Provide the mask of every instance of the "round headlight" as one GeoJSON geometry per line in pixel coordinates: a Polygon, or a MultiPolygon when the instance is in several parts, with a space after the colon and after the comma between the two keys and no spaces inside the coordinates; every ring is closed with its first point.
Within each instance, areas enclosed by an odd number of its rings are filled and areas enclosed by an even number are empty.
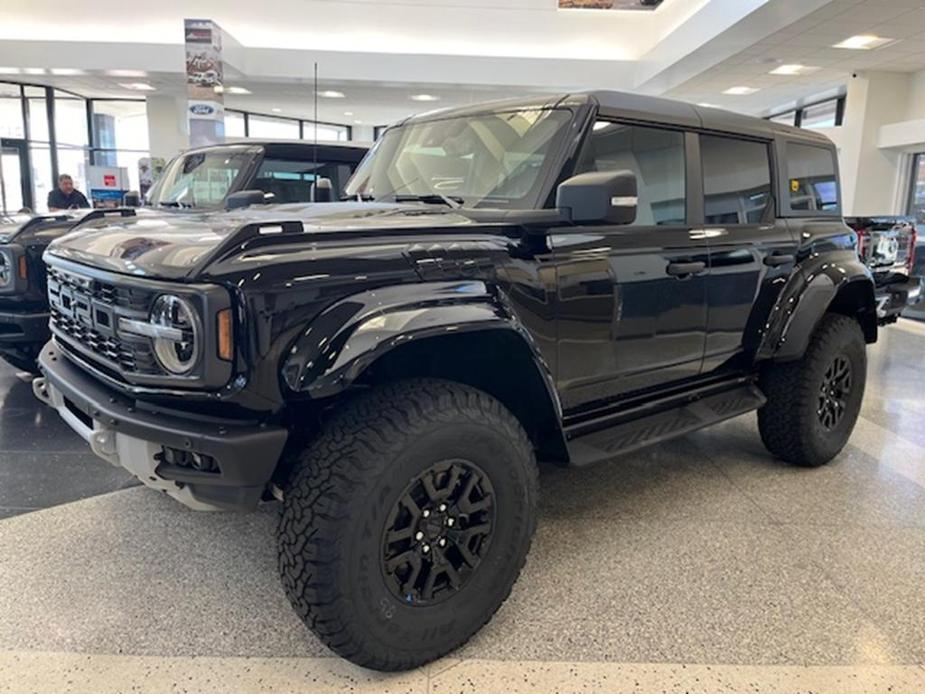
{"type": "Polygon", "coordinates": [[[178,375],[188,373],[196,364],[201,348],[199,336],[199,325],[194,307],[186,300],[178,296],[164,294],[156,299],[150,313],[150,323],[159,328],[163,328],[153,340],[154,352],[159,362],[167,371],[178,375]]]}
{"type": "Polygon", "coordinates": [[[13,277],[13,265],[11,256],[6,252],[0,252],[0,287],[8,285],[13,277]]]}

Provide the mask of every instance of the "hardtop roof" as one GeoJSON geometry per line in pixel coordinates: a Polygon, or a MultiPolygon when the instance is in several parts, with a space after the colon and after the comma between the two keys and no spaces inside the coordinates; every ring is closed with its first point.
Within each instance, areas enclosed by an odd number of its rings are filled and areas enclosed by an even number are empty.
{"type": "Polygon", "coordinates": [[[495,111],[576,106],[597,104],[602,115],[631,120],[650,121],[683,127],[772,139],[778,135],[819,145],[832,146],[831,140],[821,133],[717,108],[700,106],[681,101],[628,92],[605,90],[594,90],[582,92],[502,100],[426,112],[406,119],[403,123],[441,119],[451,117],[466,117],[495,111]]]}

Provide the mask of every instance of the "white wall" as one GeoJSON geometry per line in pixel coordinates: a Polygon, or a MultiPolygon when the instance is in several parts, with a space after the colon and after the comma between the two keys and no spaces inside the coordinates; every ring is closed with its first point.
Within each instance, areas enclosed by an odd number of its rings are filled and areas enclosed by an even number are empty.
{"type": "Polygon", "coordinates": [[[186,97],[150,95],[146,98],[147,106],[149,141],[150,153],[152,157],[160,157],[168,160],[181,151],[189,148],[188,123],[186,113],[186,97]]]}

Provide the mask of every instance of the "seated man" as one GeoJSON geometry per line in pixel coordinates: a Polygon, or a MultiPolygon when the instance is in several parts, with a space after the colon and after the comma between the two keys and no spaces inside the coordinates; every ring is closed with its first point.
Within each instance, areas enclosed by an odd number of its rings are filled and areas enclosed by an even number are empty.
{"type": "Polygon", "coordinates": [[[47,204],[50,211],[84,208],[89,208],[90,205],[86,197],[78,190],[74,186],[71,176],[67,174],[61,174],[58,178],[58,187],[48,193],[48,197],[47,204]]]}

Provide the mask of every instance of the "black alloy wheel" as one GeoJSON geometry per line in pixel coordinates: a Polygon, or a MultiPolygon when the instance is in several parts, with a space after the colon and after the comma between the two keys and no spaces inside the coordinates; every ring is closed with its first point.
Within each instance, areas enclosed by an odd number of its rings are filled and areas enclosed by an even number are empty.
{"type": "Polygon", "coordinates": [[[464,460],[454,460],[436,464],[413,479],[391,511],[383,535],[382,569],[388,586],[395,596],[409,605],[430,605],[452,596],[464,587],[479,566],[490,545],[495,519],[494,493],[490,480],[476,464],[464,460]]]}
{"type": "Polygon", "coordinates": [[[844,417],[853,382],[851,362],[846,355],[839,354],[831,361],[824,374],[820,388],[817,415],[822,426],[828,431],[835,429],[844,417]]]}

